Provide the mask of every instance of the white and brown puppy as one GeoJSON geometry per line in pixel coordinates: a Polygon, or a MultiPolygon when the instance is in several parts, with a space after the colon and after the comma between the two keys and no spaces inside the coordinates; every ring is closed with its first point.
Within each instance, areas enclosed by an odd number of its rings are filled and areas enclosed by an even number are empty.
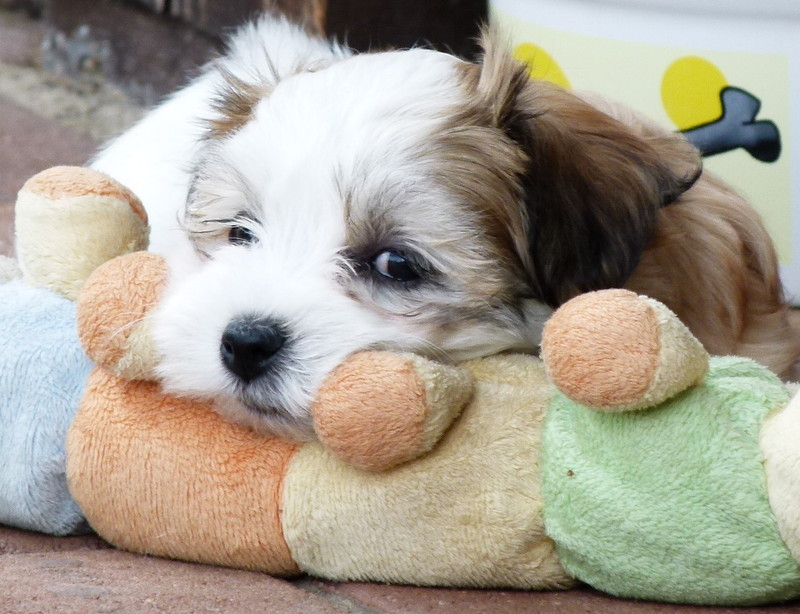
{"type": "Polygon", "coordinates": [[[755,213],[736,195],[702,171],[698,154],[681,136],[657,129],[622,109],[585,100],[545,83],[528,80],[525,69],[489,40],[480,66],[443,53],[420,49],[354,55],[280,19],[266,17],[237,33],[227,54],[100,154],[93,164],[130,186],[143,200],[153,223],[153,249],[166,253],[175,272],[166,299],[154,319],[155,336],[164,358],[161,371],[167,387],[177,393],[215,399],[221,411],[240,421],[297,438],[310,436],[309,406],[322,379],[349,354],[363,348],[394,348],[456,360],[507,350],[536,351],[543,323],[554,306],[583,291],[625,285],[663,300],[681,316],[712,352],[749,354],[778,372],[788,372],[800,351],[800,341],[789,327],[773,248],[755,213]]]}

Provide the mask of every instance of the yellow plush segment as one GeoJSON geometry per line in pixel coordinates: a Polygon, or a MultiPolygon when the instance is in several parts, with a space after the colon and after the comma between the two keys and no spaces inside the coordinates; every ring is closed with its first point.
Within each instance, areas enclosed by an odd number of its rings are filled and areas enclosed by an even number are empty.
{"type": "Polygon", "coordinates": [[[430,451],[438,442],[445,431],[459,414],[467,403],[472,398],[474,382],[471,374],[468,370],[428,360],[416,355],[412,355],[411,359],[418,375],[424,383],[427,402],[427,413],[423,426],[418,454],[430,451]]]}
{"type": "Polygon", "coordinates": [[[658,365],[653,375],[650,385],[638,402],[632,404],[629,409],[652,407],[658,405],[682,391],[702,381],[708,371],[709,363],[708,353],[700,342],[678,318],[675,314],[660,302],[649,298],[640,298],[650,306],[658,322],[658,334],[660,341],[658,365]]]}
{"type": "Polygon", "coordinates": [[[291,551],[301,570],[336,580],[368,580],[398,583],[538,589],[563,588],[573,583],[560,565],[552,542],[546,537],[541,517],[542,502],[539,490],[539,446],[543,420],[552,389],[539,359],[527,356],[501,355],[466,364],[476,381],[473,399],[429,454],[385,472],[363,472],[343,462],[319,444],[309,444],[298,451],[289,464],[283,487],[284,533],[291,551]]]}
{"type": "Polygon", "coordinates": [[[138,252],[118,257],[98,267],[89,278],[79,298],[77,308],[77,323],[80,340],[86,352],[95,363],[120,376],[131,379],[150,378],[160,358],[148,336],[147,316],[159,298],[168,276],[167,265],[161,256],[146,252],[138,252]]]}
{"type": "Polygon", "coordinates": [[[166,397],[155,383],[123,381],[98,369],[91,375],[83,402],[67,437],[67,475],[70,491],[93,528],[110,544],[133,552],[260,571],[278,575],[296,574],[297,570],[282,535],[279,510],[282,475],[297,446],[275,438],[268,438],[227,422],[207,406],[199,402],[166,397]]]}
{"type": "Polygon", "coordinates": [[[415,355],[384,352],[362,352],[351,357],[333,372],[319,392],[313,409],[315,430],[321,442],[338,457],[357,468],[369,471],[382,471],[414,458],[427,451],[435,444],[469,398],[472,392],[471,379],[467,371],[427,360],[415,355]]]}
{"type": "Polygon", "coordinates": [[[785,544],[796,560],[800,561],[800,445],[800,392],[797,392],[788,405],[765,420],[760,433],[759,442],[764,461],[769,502],[777,522],[779,532],[785,544]]]}
{"type": "Polygon", "coordinates": [[[668,308],[659,302],[626,290],[615,289],[588,293],[579,296],[560,307],[545,326],[542,345],[542,355],[547,365],[548,374],[561,391],[573,400],[587,406],[608,411],[625,411],[655,406],[704,378],[708,368],[708,355],[702,345],[668,308]]]}
{"type": "Polygon", "coordinates": [[[120,194],[92,193],[77,195],[61,195],[54,191],[38,192],[23,188],[18,195],[15,213],[16,248],[26,282],[34,286],[48,288],[74,301],[86,278],[100,264],[118,255],[146,248],[148,236],[147,226],[132,201],[120,194]]]}

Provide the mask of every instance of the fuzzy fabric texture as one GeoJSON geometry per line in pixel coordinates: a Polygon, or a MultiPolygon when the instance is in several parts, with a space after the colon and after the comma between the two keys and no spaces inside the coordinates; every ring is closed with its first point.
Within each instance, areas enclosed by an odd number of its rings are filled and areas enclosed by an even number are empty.
{"type": "Polygon", "coordinates": [[[0,510],[0,523],[21,528],[59,535],[63,535],[88,531],[83,515],[68,491],[65,472],[64,439],[78,405],[87,377],[92,366],[79,344],[75,324],[75,307],[73,303],[51,292],[16,281],[0,285],[0,422],[0,510]]]}
{"type": "Polygon", "coordinates": [[[139,199],[120,184],[99,172],[79,167],[53,167],[36,175],[27,181],[18,193],[15,210],[16,249],[26,282],[36,287],[46,287],[72,300],[76,299],[85,280],[96,267],[119,254],[146,249],[148,236],[147,218],[139,199]]]}
{"type": "Polygon", "coordinates": [[[278,439],[266,437],[227,422],[202,402],[165,396],[157,383],[121,380],[98,369],[91,374],[86,395],[67,437],[68,477],[71,491],[96,533],[117,547],[134,552],[285,575],[299,573],[282,537],[280,510],[281,484],[286,465],[297,446],[278,439]]]}
{"type": "Polygon", "coordinates": [[[101,265],[92,273],[77,302],[78,332],[85,351],[97,365],[118,376],[127,379],[153,379],[155,368],[161,358],[151,341],[148,315],[158,301],[168,278],[168,271],[164,258],[146,251],[133,254],[115,258],[101,265]]]}
{"type": "Polygon", "coordinates": [[[353,467],[367,471],[384,471],[430,451],[463,408],[472,395],[472,380],[467,370],[430,361],[415,355],[384,352],[364,352],[351,357],[333,372],[317,395],[313,410],[315,431],[321,442],[336,456],[353,467]],[[391,386],[381,385],[391,381],[391,386]]]}
{"type": "Polygon", "coordinates": [[[677,317],[661,303],[626,290],[614,289],[588,293],[578,296],[559,308],[546,324],[542,344],[542,354],[550,378],[567,396],[590,407],[611,411],[628,411],[655,406],[702,380],[708,368],[708,354],[699,341],[677,317]]]}
{"type": "Polygon", "coordinates": [[[548,417],[544,441],[543,470],[544,516],[548,534],[556,541],[562,562],[568,571],[594,587],[618,596],[673,602],[744,605],[780,601],[800,595],[800,568],[781,539],[769,502],[758,433],[766,416],[788,403],[789,391],[773,374],[750,360],[734,358],[715,358],[704,382],[654,409],[620,414],[591,410],[560,395],[555,398],[548,417]]]}
{"type": "Polygon", "coordinates": [[[550,589],[569,587],[573,582],[559,564],[552,541],[545,535],[541,515],[542,502],[539,492],[539,445],[544,416],[552,390],[539,359],[514,355],[501,355],[463,364],[475,379],[473,400],[429,454],[384,473],[366,473],[341,462],[319,444],[306,445],[291,459],[283,485],[283,521],[285,538],[300,568],[313,574],[337,580],[367,580],[424,585],[550,589]]]}
{"type": "MultiPolygon", "coordinates": [[[[87,393],[68,435],[68,471],[70,488],[94,529],[115,546],[135,552],[263,571],[279,575],[307,572],[335,579],[368,579],[430,585],[565,588],[574,583],[559,564],[553,543],[544,534],[538,490],[538,442],[550,388],[539,359],[516,356],[475,361],[469,369],[477,381],[474,402],[478,409],[458,418],[433,451],[419,459],[378,474],[354,469],[317,443],[300,446],[264,436],[225,421],[204,404],[164,396],[153,382],[126,382],[97,369],[91,376],[87,393]]],[[[361,381],[377,385],[371,373],[361,373],[361,381]]],[[[396,382],[383,381],[385,389],[396,382]]]]}
{"type": "Polygon", "coordinates": [[[763,456],[770,502],[781,536],[796,560],[800,561],[800,478],[800,390],[795,386],[791,386],[794,395],[788,406],[765,419],[760,436],[760,445],[763,456]]]}

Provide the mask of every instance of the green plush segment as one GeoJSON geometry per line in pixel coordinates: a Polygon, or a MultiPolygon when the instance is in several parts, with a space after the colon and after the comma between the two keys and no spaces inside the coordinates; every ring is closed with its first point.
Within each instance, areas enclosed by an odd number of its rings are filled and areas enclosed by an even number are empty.
{"type": "Polygon", "coordinates": [[[545,528],[555,542],[564,567],[577,578],[601,590],[623,597],[698,604],[743,605],[780,601],[800,595],[800,569],[781,540],[768,501],[758,437],[761,422],[771,411],[787,404],[790,394],[774,375],[748,359],[715,357],[704,384],[686,391],[658,408],[638,412],[606,413],[585,408],[560,395],[553,400],[545,428],[542,472],[545,528]]]}

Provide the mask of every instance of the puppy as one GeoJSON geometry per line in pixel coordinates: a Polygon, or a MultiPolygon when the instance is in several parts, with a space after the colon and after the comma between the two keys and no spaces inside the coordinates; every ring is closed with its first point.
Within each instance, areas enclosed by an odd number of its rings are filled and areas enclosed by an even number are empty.
{"type": "Polygon", "coordinates": [[[324,377],[349,354],[366,347],[405,350],[456,361],[507,350],[537,352],[542,324],[556,306],[580,292],[623,285],[658,298],[676,311],[712,352],[749,354],[779,373],[788,371],[800,351],[798,337],[789,327],[773,248],[757,216],[737,195],[702,170],[698,153],[682,136],[659,129],[619,107],[582,98],[544,82],[529,81],[525,69],[486,36],[484,60],[478,65],[426,49],[358,54],[315,37],[280,18],[264,17],[235,34],[228,53],[102,152],[93,163],[140,194],[153,224],[152,249],[166,254],[174,272],[165,299],[153,318],[153,333],[164,360],[160,370],[168,391],[215,400],[221,413],[257,428],[300,440],[311,437],[310,405],[324,377]]]}

